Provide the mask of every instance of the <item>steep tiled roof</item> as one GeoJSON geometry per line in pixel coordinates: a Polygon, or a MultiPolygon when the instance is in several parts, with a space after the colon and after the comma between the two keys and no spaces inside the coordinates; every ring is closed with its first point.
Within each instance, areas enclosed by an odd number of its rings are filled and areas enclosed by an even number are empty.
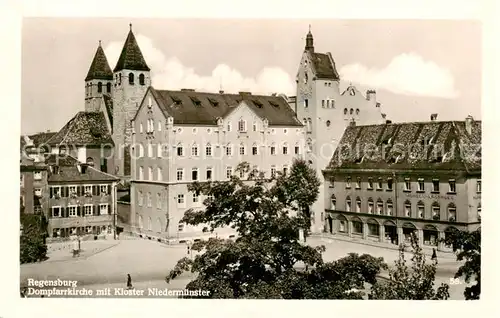
{"type": "Polygon", "coordinates": [[[312,61],[316,77],[320,79],[339,80],[340,78],[335,66],[333,62],[333,58],[331,61],[329,54],[315,53],[309,52],[311,61],[312,61]]]}
{"type": "Polygon", "coordinates": [[[59,168],[57,173],[49,172],[48,181],[50,183],[71,182],[94,181],[118,181],[119,179],[114,176],[100,171],[95,168],[88,166],[84,174],[80,172],[77,166],[77,159],[69,157],[61,158],[57,158],[57,159],[53,157],[49,163],[50,164],[55,164],[56,160],[57,160],[59,168]]]}
{"type": "Polygon", "coordinates": [[[103,94],[103,98],[105,107],[106,109],[107,115],[110,121],[111,127],[113,127],[113,100],[111,96],[107,94],[103,94]]]}
{"type": "Polygon", "coordinates": [[[149,71],[150,69],[147,65],[133,33],[131,29],[126,40],[117,63],[114,69],[114,73],[115,72],[125,69],[130,70],[149,71]]]}
{"type": "Polygon", "coordinates": [[[103,112],[78,112],[64,127],[47,142],[50,145],[57,145],[61,144],[74,145],[85,145],[90,146],[101,145],[107,143],[113,143],[110,132],[108,130],[105,118],[103,112]]]}
{"type": "Polygon", "coordinates": [[[113,80],[113,74],[111,70],[106,57],[104,51],[99,43],[96,53],[92,62],[85,80],[86,81],[94,79],[113,80]]]}
{"type": "Polygon", "coordinates": [[[296,118],[295,114],[283,97],[277,96],[273,96],[253,95],[248,93],[240,94],[223,94],[187,91],[178,91],[156,90],[151,87],[151,90],[160,107],[166,115],[174,117],[174,122],[180,124],[198,124],[215,125],[218,118],[225,117],[237,107],[243,100],[260,118],[267,118],[269,125],[286,126],[303,126],[296,118]]]}
{"type": "Polygon", "coordinates": [[[58,133],[56,132],[43,132],[45,133],[40,133],[28,136],[32,140],[35,147],[37,147],[40,145],[45,143],[49,140],[55,135],[58,133]]]}
{"type": "Polygon", "coordinates": [[[465,121],[447,121],[439,122],[419,122],[360,126],[348,126],[326,170],[335,171],[345,169],[361,169],[428,170],[452,170],[470,172],[479,172],[481,168],[481,121],[471,121],[471,133],[467,132],[465,121]]]}

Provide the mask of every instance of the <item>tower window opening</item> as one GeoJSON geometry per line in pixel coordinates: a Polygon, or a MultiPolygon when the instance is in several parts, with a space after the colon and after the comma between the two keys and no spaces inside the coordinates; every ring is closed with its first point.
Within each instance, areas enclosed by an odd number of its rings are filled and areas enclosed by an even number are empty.
{"type": "Polygon", "coordinates": [[[145,85],[145,78],[144,74],[141,73],[139,76],[139,84],[141,85],[145,85]]]}
{"type": "Polygon", "coordinates": [[[98,93],[102,93],[102,82],[98,82],[98,86],[97,84],[98,88],[98,93]]]}
{"type": "Polygon", "coordinates": [[[111,83],[108,82],[106,85],[106,91],[107,93],[111,93],[111,83]]]}
{"type": "Polygon", "coordinates": [[[120,72],[118,79],[118,85],[121,85],[121,82],[122,76],[120,72]]]}
{"type": "Polygon", "coordinates": [[[133,85],[134,83],[134,75],[133,73],[129,73],[128,77],[129,79],[129,84],[133,85]]]}

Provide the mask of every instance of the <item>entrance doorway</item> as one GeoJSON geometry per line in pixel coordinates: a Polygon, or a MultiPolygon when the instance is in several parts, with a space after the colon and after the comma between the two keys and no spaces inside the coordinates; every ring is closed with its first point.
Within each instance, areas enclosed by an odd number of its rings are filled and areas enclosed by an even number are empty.
{"type": "Polygon", "coordinates": [[[437,246],[438,244],[438,232],[437,228],[431,225],[426,225],[423,230],[423,245],[432,246],[437,246]]]}
{"type": "Polygon", "coordinates": [[[328,229],[329,233],[333,233],[333,221],[331,217],[329,217],[327,218],[328,222],[327,221],[328,225],[328,229]]]}
{"type": "Polygon", "coordinates": [[[410,223],[407,223],[403,224],[403,232],[404,242],[407,243],[411,243],[411,238],[412,234],[416,231],[416,227],[412,224],[410,223]]]}
{"type": "Polygon", "coordinates": [[[392,244],[397,245],[399,244],[398,240],[397,229],[396,224],[391,221],[388,221],[384,223],[385,237],[385,242],[388,243],[392,244]]]}

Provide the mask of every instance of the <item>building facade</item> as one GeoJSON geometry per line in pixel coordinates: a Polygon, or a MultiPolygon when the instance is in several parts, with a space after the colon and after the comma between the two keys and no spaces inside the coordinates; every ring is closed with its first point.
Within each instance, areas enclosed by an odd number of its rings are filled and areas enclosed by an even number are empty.
{"type": "Polygon", "coordinates": [[[48,202],[48,210],[46,216],[48,220],[48,233],[51,238],[64,238],[74,235],[99,235],[114,234],[116,223],[116,186],[119,179],[113,176],[98,170],[70,156],[51,155],[47,161],[48,181],[45,196],[48,202]]]}
{"type": "Polygon", "coordinates": [[[444,250],[448,249],[438,241],[446,236],[453,229],[474,230],[480,227],[481,215],[481,122],[468,117],[464,122],[437,122],[390,124],[348,127],[327,168],[323,172],[325,179],[325,232],[354,240],[371,241],[389,245],[397,245],[408,241],[414,231],[424,246],[444,250]]]}
{"type": "MultiPolygon", "coordinates": [[[[134,223],[135,232],[145,236],[178,239],[188,236],[202,235],[203,226],[194,227],[180,222],[186,210],[193,208],[202,208],[204,198],[188,191],[187,186],[194,181],[219,181],[228,180],[241,162],[248,162],[251,168],[263,171],[269,176],[278,171],[285,171],[291,166],[293,158],[302,156],[304,133],[303,127],[283,97],[254,95],[245,91],[239,94],[209,93],[196,92],[192,90],[170,91],[155,90],[152,86],[148,91],[133,121],[133,137],[131,195],[131,217],[134,223]]],[[[220,229],[217,235],[222,235],[232,233],[231,229],[220,229]]],[[[239,176],[244,179],[245,174],[239,176]]]]}
{"type": "MultiPolygon", "coordinates": [[[[315,51],[313,35],[310,30],[306,38],[306,44],[301,59],[296,78],[296,96],[290,100],[299,120],[306,126],[306,160],[314,167],[323,186],[324,180],[321,171],[326,168],[341,137],[346,127],[353,122],[360,125],[385,123],[385,115],[381,111],[381,107],[376,98],[376,92],[372,90],[367,91],[365,96],[351,84],[345,91],[341,92],[339,85],[341,80],[331,53],[319,53],[315,51]]],[[[318,199],[311,209],[312,219],[312,232],[319,232],[323,227],[321,213],[324,209],[324,194],[321,190],[318,199]]]]}

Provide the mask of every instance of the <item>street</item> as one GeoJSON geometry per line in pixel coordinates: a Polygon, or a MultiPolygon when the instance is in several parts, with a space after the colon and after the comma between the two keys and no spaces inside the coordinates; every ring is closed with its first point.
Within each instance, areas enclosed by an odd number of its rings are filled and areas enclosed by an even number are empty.
{"type": "MultiPolygon", "coordinates": [[[[51,252],[47,261],[41,263],[21,265],[21,285],[25,287],[27,279],[31,278],[37,280],[52,280],[56,279],[77,281],[78,288],[85,288],[94,290],[103,289],[107,287],[116,288],[126,287],[127,274],[131,275],[134,287],[143,289],[156,288],[183,289],[193,276],[189,273],[184,274],[169,284],[165,283],[165,277],[174,266],[180,258],[187,256],[187,250],[185,245],[169,246],[151,240],[121,240],[117,241],[90,241],[82,243],[83,254],[77,258],[72,258],[69,252],[64,250],[51,252]]],[[[325,245],[326,250],[323,255],[324,261],[331,261],[345,256],[351,252],[360,254],[367,253],[377,257],[382,257],[391,266],[398,255],[398,251],[347,242],[316,238],[308,238],[308,245],[325,245]]],[[[451,278],[455,274],[458,264],[451,256],[439,260],[436,281],[436,285],[445,282],[449,284],[451,278]]],[[[463,299],[463,290],[465,286],[461,285],[450,285],[451,299],[463,299]]]]}

